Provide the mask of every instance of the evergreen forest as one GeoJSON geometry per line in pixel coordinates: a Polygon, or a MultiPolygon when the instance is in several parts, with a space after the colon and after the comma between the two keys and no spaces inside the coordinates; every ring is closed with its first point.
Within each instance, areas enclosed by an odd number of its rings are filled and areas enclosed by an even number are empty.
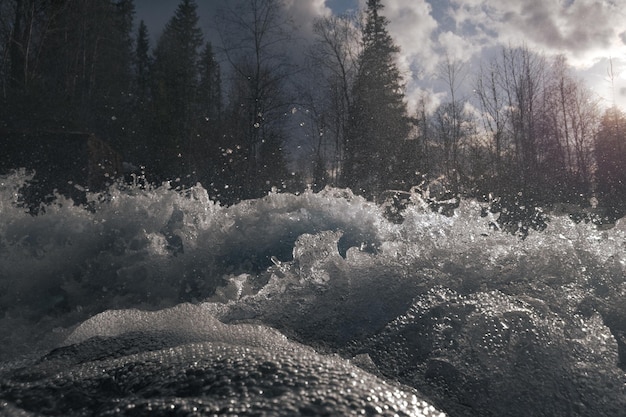
{"type": "Polygon", "coordinates": [[[228,204],[265,195],[271,190],[299,192],[309,187],[316,191],[328,186],[350,188],[354,193],[375,201],[395,199],[396,204],[411,192],[418,192],[438,210],[464,196],[490,202],[492,207],[517,225],[522,218],[527,227],[543,228],[542,209],[597,209],[603,219],[616,219],[626,214],[626,113],[614,105],[607,108],[573,72],[564,56],[546,56],[523,45],[502,47],[494,57],[469,73],[463,63],[447,55],[437,73],[448,89],[443,101],[433,109],[427,96],[410,112],[405,97],[405,81],[396,61],[400,50],[389,33],[382,0],[368,0],[364,10],[350,15],[321,17],[313,23],[314,37],[296,60],[287,46],[299,36],[278,0],[239,0],[227,2],[210,23],[219,34],[220,44],[208,41],[201,28],[195,0],[182,0],[157,38],[152,38],[144,21],[137,21],[133,0],[0,0],[0,129],[62,130],[94,133],[122,155],[126,168],[158,185],[167,180],[180,188],[201,183],[212,199],[228,204]]]}

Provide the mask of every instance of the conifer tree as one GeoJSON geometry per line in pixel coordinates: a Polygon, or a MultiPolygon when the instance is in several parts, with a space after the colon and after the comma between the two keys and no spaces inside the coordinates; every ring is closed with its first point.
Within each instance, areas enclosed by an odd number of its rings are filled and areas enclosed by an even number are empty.
{"type": "Polygon", "coordinates": [[[181,0],[175,14],[167,24],[157,43],[154,56],[152,96],[153,94],[154,130],[156,168],[168,179],[181,175],[188,176],[193,169],[188,159],[193,152],[194,127],[198,82],[198,60],[203,41],[202,32],[198,25],[197,5],[194,0],[181,0]]]}
{"type": "Polygon", "coordinates": [[[149,73],[152,62],[150,55],[150,44],[147,26],[143,20],[141,20],[138,28],[135,51],[135,94],[138,102],[144,102],[147,100],[150,86],[149,85],[150,77],[149,73]]]}
{"type": "Polygon", "coordinates": [[[397,185],[400,180],[398,172],[399,149],[408,136],[410,128],[399,69],[394,59],[399,49],[394,43],[386,28],[388,21],[380,13],[383,8],[380,0],[367,0],[366,21],[362,35],[362,51],[359,57],[359,68],[353,88],[353,99],[350,110],[350,117],[346,135],[345,163],[342,175],[344,184],[358,193],[364,193],[368,198],[376,197],[384,190],[397,185]]]}
{"type": "Polygon", "coordinates": [[[223,103],[222,92],[221,69],[213,51],[212,44],[207,42],[201,54],[199,65],[199,84],[196,116],[197,116],[196,127],[198,143],[194,153],[196,160],[195,164],[199,179],[208,188],[212,188],[216,193],[211,192],[212,196],[218,199],[222,197],[219,193],[223,187],[215,186],[224,182],[222,167],[223,163],[223,128],[222,111],[223,103]]]}
{"type": "Polygon", "coordinates": [[[221,71],[220,66],[213,52],[212,44],[207,42],[201,54],[200,62],[199,97],[200,113],[202,118],[206,121],[213,125],[221,118],[222,108],[222,100],[221,71]]]}
{"type": "Polygon", "coordinates": [[[139,24],[136,39],[136,44],[134,52],[133,90],[133,110],[131,115],[132,137],[127,147],[126,153],[128,158],[136,164],[145,165],[149,163],[148,158],[150,148],[149,143],[152,135],[150,130],[151,110],[151,96],[150,92],[151,84],[150,71],[152,64],[152,59],[150,53],[150,44],[147,26],[143,20],[139,24]]]}

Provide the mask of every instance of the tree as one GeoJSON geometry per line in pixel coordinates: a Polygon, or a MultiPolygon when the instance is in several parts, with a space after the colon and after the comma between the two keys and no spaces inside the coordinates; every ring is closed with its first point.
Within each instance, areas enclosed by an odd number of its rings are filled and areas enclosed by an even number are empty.
{"type": "Polygon", "coordinates": [[[141,20],[139,25],[136,39],[136,43],[134,59],[135,66],[134,77],[135,95],[138,102],[143,103],[149,99],[150,85],[150,68],[152,65],[152,60],[150,54],[150,45],[148,31],[145,21],[141,20]]]}
{"type": "Polygon", "coordinates": [[[471,117],[464,110],[461,102],[453,101],[441,103],[435,111],[432,118],[432,126],[433,138],[437,146],[439,167],[439,174],[444,176],[447,184],[451,187],[451,191],[456,193],[460,191],[461,181],[465,179],[463,165],[464,161],[463,148],[467,144],[474,131],[474,123],[471,117]]]}
{"type": "Polygon", "coordinates": [[[284,19],[280,2],[276,0],[245,0],[231,3],[218,14],[218,29],[224,47],[223,51],[232,69],[229,114],[231,130],[225,135],[231,141],[225,148],[238,151],[229,155],[229,159],[244,171],[234,179],[238,184],[229,184],[230,189],[238,189],[241,193],[238,198],[258,197],[274,186],[281,186],[287,178],[274,176],[276,172],[286,172],[285,159],[283,155],[284,134],[282,130],[284,115],[288,112],[289,100],[286,94],[286,81],[289,75],[289,67],[287,57],[285,53],[290,36],[288,21],[284,19]],[[243,161],[233,159],[234,157],[243,158],[243,161]]]}
{"type": "Polygon", "coordinates": [[[545,219],[535,207],[564,202],[585,205],[592,194],[593,140],[597,131],[598,117],[597,101],[581,81],[573,77],[564,57],[558,56],[551,61],[525,47],[517,48],[502,48],[501,55],[492,61],[487,69],[483,66],[477,80],[475,89],[481,106],[489,153],[492,161],[488,176],[477,188],[481,196],[491,195],[498,201],[497,206],[507,216],[501,221],[515,228],[521,223],[522,229],[545,227],[545,219]]]}
{"type": "Polygon", "coordinates": [[[474,131],[474,124],[472,119],[465,109],[465,103],[458,95],[458,91],[465,75],[463,63],[453,60],[446,54],[445,60],[439,67],[439,76],[448,85],[449,100],[438,107],[433,116],[433,130],[440,151],[441,173],[445,178],[453,193],[458,193],[462,174],[463,174],[461,148],[474,131]]]}
{"type": "Polygon", "coordinates": [[[537,118],[541,111],[540,107],[543,87],[542,81],[545,69],[545,61],[543,57],[530,51],[526,46],[518,48],[503,48],[502,54],[505,82],[505,86],[510,112],[510,131],[515,148],[515,153],[519,186],[523,193],[532,193],[539,188],[536,179],[538,156],[536,138],[537,118]]]}
{"type": "Polygon", "coordinates": [[[592,148],[599,118],[597,103],[588,89],[572,75],[564,57],[558,55],[553,61],[546,78],[546,84],[544,88],[544,98],[537,136],[539,159],[539,172],[543,177],[544,186],[552,197],[563,201],[583,203],[591,196],[591,169],[593,162],[592,148]]]}
{"type": "Polygon", "coordinates": [[[198,24],[197,6],[194,0],[181,0],[174,16],[170,19],[158,41],[154,54],[154,63],[152,71],[153,84],[152,88],[154,121],[153,132],[155,143],[153,148],[155,161],[159,171],[167,178],[172,179],[182,176],[194,175],[194,167],[190,159],[193,154],[196,143],[194,129],[196,118],[198,82],[198,63],[203,40],[203,36],[198,24]]]}
{"type": "Polygon", "coordinates": [[[101,23],[98,30],[103,32],[98,40],[101,45],[94,85],[94,98],[91,109],[94,115],[94,130],[102,132],[116,149],[125,152],[129,147],[129,131],[127,127],[131,124],[133,101],[130,92],[132,88],[133,76],[133,25],[135,9],[133,0],[116,0],[110,2],[110,18],[101,23]],[[109,25],[111,29],[106,30],[109,25]]]}
{"type": "Polygon", "coordinates": [[[487,70],[482,67],[476,85],[476,90],[483,113],[483,123],[490,135],[490,147],[494,166],[492,180],[485,182],[490,189],[484,193],[493,192],[497,194],[515,194],[519,193],[533,200],[542,188],[538,176],[539,150],[537,142],[541,116],[543,111],[546,64],[544,57],[531,51],[526,47],[503,47],[500,56],[494,59],[487,70]]]}
{"type": "Polygon", "coordinates": [[[9,55],[11,40],[13,32],[13,26],[10,22],[10,17],[14,15],[12,8],[13,4],[9,2],[0,2],[0,99],[2,103],[7,99],[7,95],[10,81],[9,72],[9,66],[10,64],[9,55]]]}
{"type": "Polygon", "coordinates": [[[212,44],[207,42],[201,54],[200,63],[199,95],[198,100],[201,118],[213,126],[221,119],[222,113],[222,96],[221,73],[220,66],[213,52],[212,44]]]}
{"type": "Polygon", "coordinates": [[[613,217],[618,218],[626,213],[626,171],[624,167],[626,163],[626,114],[614,106],[606,110],[600,121],[600,126],[595,143],[595,153],[597,164],[596,180],[598,197],[602,205],[609,208],[613,217]]]}
{"type": "Polygon", "coordinates": [[[315,41],[308,53],[309,78],[303,90],[307,91],[309,108],[316,128],[314,135],[316,139],[314,154],[314,183],[322,186],[329,183],[337,186],[344,156],[345,140],[352,97],[351,87],[356,76],[357,62],[360,47],[356,16],[331,16],[316,19],[313,25],[315,41]]]}
{"type": "MultiPolygon", "coordinates": [[[[43,79],[53,102],[62,96],[70,106],[70,117],[82,125],[112,136],[114,131],[118,135],[119,123],[114,122],[123,118],[126,112],[127,96],[130,87],[132,55],[132,37],[131,33],[134,11],[134,6],[131,0],[111,1],[92,1],[78,2],[60,2],[62,9],[49,8],[51,28],[41,55],[42,67],[45,71],[43,79]]],[[[68,109],[60,109],[63,113],[54,117],[63,118],[68,109]]]]}
{"type": "Polygon", "coordinates": [[[31,0],[16,0],[2,2],[0,6],[2,26],[4,36],[3,55],[5,74],[5,85],[9,88],[4,92],[13,95],[28,95],[31,91],[31,82],[35,80],[40,73],[41,67],[40,57],[45,45],[47,36],[51,33],[51,29],[56,29],[55,21],[60,11],[66,8],[66,4],[48,4],[31,0]]]}
{"type": "Polygon", "coordinates": [[[400,74],[394,58],[399,50],[386,30],[387,20],[380,13],[383,8],[380,0],[369,0],[367,4],[366,22],[362,32],[362,50],[358,60],[358,70],[352,91],[353,97],[349,112],[349,122],[345,136],[345,161],[342,176],[344,185],[371,198],[376,198],[383,190],[399,186],[398,164],[399,160],[398,150],[403,141],[407,140],[410,129],[400,74]]]}
{"type": "Polygon", "coordinates": [[[104,137],[123,137],[121,129],[127,109],[130,74],[132,37],[131,32],[134,8],[132,0],[104,1],[56,1],[14,0],[8,45],[3,55],[5,60],[3,65],[6,82],[6,97],[10,102],[11,114],[1,116],[6,120],[11,119],[9,124],[20,126],[26,123],[31,127],[40,126],[63,125],[71,129],[84,129],[97,132],[104,137]]]}
{"type": "MultiPolygon", "coordinates": [[[[506,105],[506,95],[501,87],[502,77],[501,64],[495,60],[490,63],[488,68],[481,67],[476,82],[476,86],[474,90],[478,98],[482,115],[483,125],[484,129],[488,136],[487,145],[490,155],[490,168],[487,172],[488,178],[485,179],[488,183],[498,176],[504,173],[505,161],[503,160],[510,146],[506,132],[509,121],[510,114],[506,105]]],[[[486,188],[492,188],[488,184],[486,188]]]]}
{"type": "Polygon", "coordinates": [[[213,51],[212,44],[207,42],[202,51],[199,64],[199,79],[198,92],[196,130],[198,137],[198,147],[194,153],[196,160],[195,164],[200,179],[216,198],[221,197],[216,184],[224,181],[221,167],[226,161],[222,158],[224,141],[223,136],[224,127],[223,118],[223,106],[221,72],[220,66],[213,51]]]}
{"type": "Polygon", "coordinates": [[[131,127],[132,137],[126,147],[126,155],[129,160],[137,164],[144,166],[149,165],[150,144],[152,137],[151,125],[152,121],[152,112],[151,105],[152,101],[151,88],[151,69],[153,61],[150,52],[150,44],[147,26],[143,20],[139,24],[137,33],[134,53],[133,78],[132,88],[133,96],[133,109],[131,113],[131,127]]]}

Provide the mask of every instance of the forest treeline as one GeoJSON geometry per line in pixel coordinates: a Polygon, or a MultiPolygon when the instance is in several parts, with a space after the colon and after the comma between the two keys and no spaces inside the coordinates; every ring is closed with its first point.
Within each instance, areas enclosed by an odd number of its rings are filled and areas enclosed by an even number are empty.
{"type": "Polygon", "coordinates": [[[626,213],[626,114],[615,106],[605,109],[581,80],[575,77],[564,56],[548,57],[522,46],[506,46],[471,75],[455,57],[444,56],[437,73],[448,89],[445,100],[432,111],[425,96],[416,110],[407,111],[402,75],[396,63],[399,49],[389,34],[381,0],[368,0],[365,10],[351,15],[322,17],[313,23],[314,36],[296,59],[290,46],[299,35],[279,0],[240,0],[225,3],[211,21],[220,37],[219,46],[208,42],[201,31],[195,0],[182,0],[153,46],[144,21],[136,23],[133,0],[0,0],[0,128],[61,129],[92,132],[111,143],[129,162],[155,182],[171,180],[186,186],[200,181],[213,198],[227,204],[264,195],[272,188],[289,191],[330,186],[349,187],[355,193],[377,201],[392,192],[421,191],[425,198],[444,200],[465,196],[491,201],[494,208],[532,218],[534,208],[566,203],[583,207],[600,205],[613,219],[626,213]],[[307,149],[295,160],[294,141],[306,136],[307,149]]]}

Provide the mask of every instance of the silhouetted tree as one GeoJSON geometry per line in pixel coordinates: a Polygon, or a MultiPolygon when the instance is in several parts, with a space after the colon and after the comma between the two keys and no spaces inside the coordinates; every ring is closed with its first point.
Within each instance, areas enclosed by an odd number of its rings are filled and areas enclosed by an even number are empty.
{"type": "Polygon", "coordinates": [[[201,54],[200,61],[200,72],[198,98],[199,112],[202,119],[210,124],[214,124],[221,118],[222,112],[222,95],[221,72],[220,66],[215,56],[211,43],[207,42],[201,54]]]}
{"type": "Polygon", "coordinates": [[[150,55],[150,44],[147,26],[143,20],[139,24],[136,41],[134,60],[134,83],[136,100],[140,103],[144,103],[149,99],[150,89],[150,68],[152,64],[152,59],[150,55]]]}
{"type": "Polygon", "coordinates": [[[145,166],[150,163],[149,157],[150,153],[150,142],[152,142],[152,132],[151,127],[153,122],[151,104],[152,97],[151,92],[151,74],[152,58],[150,52],[150,44],[147,26],[143,20],[139,24],[137,32],[134,52],[133,79],[132,87],[133,103],[130,126],[130,132],[125,154],[128,160],[138,165],[145,166]]]}
{"type": "Polygon", "coordinates": [[[539,119],[540,126],[537,130],[538,164],[541,183],[546,192],[545,200],[566,201],[573,203],[584,203],[591,195],[591,170],[593,163],[592,149],[599,118],[597,103],[583,83],[572,76],[564,56],[557,56],[552,62],[546,77],[542,110],[539,119]]]}
{"type": "Polygon", "coordinates": [[[194,0],[181,0],[174,16],[170,19],[158,41],[154,54],[154,63],[152,71],[152,87],[154,127],[153,133],[154,141],[154,159],[159,171],[167,178],[194,176],[194,167],[189,159],[194,152],[195,140],[194,130],[196,115],[199,79],[198,74],[198,63],[203,40],[202,32],[198,25],[197,5],[194,0]]]}
{"type": "Polygon", "coordinates": [[[464,66],[462,62],[456,61],[446,54],[445,59],[439,67],[439,78],[448,85],[449,100],[441,105],[439,107],[435,113],[435,119],[436,133],[442,147],[443,165],[443,172],[450,183],[454,185],[457,190],[460,172],[460,149],[462,145],[462,141],[471,133],[471,121],[465,112],[464,108],[465,102],[458,96],[460,85],[463,81],[464,73],[464,66]]]}
{"type": "MultiPolygon", "coordinates": [[[[122,129],[129,102],[128,95],[131,77],[132,39],[131,35],[134,7],[132,0],[104,1],[100,0],[72,1],[58,1],[14,0],[13,5],[9,39],[3,57],[4,76],[10,79],[6,83],[5,97],[10,101],[11,114],[4,114],[0,116],[14,126],[23,125],[92,130],[106,137],[124,137],[122,129]]],[[[3,9],[10,10],[3,3],[3,9]]]]}
{"type": "Polygon", "coordinates": [[[499,176],[507,176],[510,144],[510,138],[507,134],[507,127],[509,123],[510,114],[506,105],[507,101],[507,94],[501,87],[503,75],[501,63],[494,59],[487,68],[481,66],[476,82],[474,90],[477,96],[482,115],[483,127],[487,137],[486,146],[489,152],[488,168],[482,181],[483,185],[487,192],[493,191],[495,179],[499,176]]]}
{"type": "Polygon", "coordinates": [[[360,50],[358,23],[356,15],[322,17],[315,21],[313,25],[315,40],[308,53],[308,77],[303,89],[306,93],[308,106],[316,130],[313,134],[316,141],[314,145],[314,182],[319,185],[329,183],[337,186],[344,158],[345,138],[349,116],[349,110],[352,100],[352,86],[356,77],[358,58],[360,50]]]}
{"type": "Polygon", "coordinates": [[[195,165],[201,181],[210,190],[210,184],[220,182],[218,176],[222,175],[221,166],[225,163],[222,157],[223,133],[224,129],[223,122],[223,108],[221,73],[220,66],[216,59],[211,43],[207,42],[201,54],[199,66],[198,106],[196,123],[197,139],[197,148],[194,153],[196,157],[195,165]]]}
{"type": "Polygon", "coordinates": [[[261,196],[273,186],[281,186],[286,179],[274,176],[276,172],[286,172],[285,160],[283,147],[284,135],[282,130],[285,123],[284,115],[288,113],[289,99],[286,93],[286,81],[289,74],[289,67],[285,50],[290,37],[290,27],[281,10],[281,3],[277,0],[245,0],[231,3],[218,14],[219,30],[225,54],[232,71],[228,116],[232,120],[229,124],[234,130],[227,132],[226,136],[230,141],[224,148],[238,151],[230,154],[229,161],[236,156],[243,157],[244,161],[234,161],[244,172],[232,181],[243,181],[243,184],[231,184],[231,189],[239,189],[241,193],[240,199],[261,196]]]}
{"type": "Polygon", "coordinates": [[[345,162],[342,174],[343,183],[357,193],[362,193],[371,198],[375,198],[386,189],[396,187],[399,180],[398,168],[399,160],[398,150],[403,141],[407,140],[410,128],[400,74],[394,58],[399,51],[386,29],[387,19],[380,14],[383,6],[380,0],[369,0],[367,4],[366,21],[362,35],[362,51],[359,57],[359,66],[352,92],[353,97],[350,108],[350,116],[346,134],[345,162]]]}
{"type": "Polygon", "coordinates": [[[545,61],[543,57],[533,52],[527,47],[519,48],[503,48],[502,53],[503,66],[506,83],[504,87],[507,95],[510,112],[510,132],[515,148],[515,158],[520,189],[525,193],[532,193],[538,189],[536,174],[538,161],[537,142],[537,123],[541,108],[541,103],[543,83],[543,74],[545,70],[545,61]]]}
{"type": "Polygon", "coordinates": [[[626,213],[626,114],[614,106],[605,111],[600,123],[600,128],[596,138],[595,147],[595,152],[597,163],[596,179],[597,183],[597,192],[601,205],[610,208],[614,217],[620,217],[626,213]]]}
{"type": "Polygon", "coordinates": [[[546,64],[544,57],[525,47],[503,47],[499,56],[493,59],[488,69],[482,68],[478,77],[476,90],[483,113],[483,123],[488,131],[488,144],[493,162],[493,169],[485,185],[489,188],[486,192],[515,195],[520,193],[533,199],[541,187],[538,172],[539,157],[538,138],[541,117],[543,112],[546,64]]]}

